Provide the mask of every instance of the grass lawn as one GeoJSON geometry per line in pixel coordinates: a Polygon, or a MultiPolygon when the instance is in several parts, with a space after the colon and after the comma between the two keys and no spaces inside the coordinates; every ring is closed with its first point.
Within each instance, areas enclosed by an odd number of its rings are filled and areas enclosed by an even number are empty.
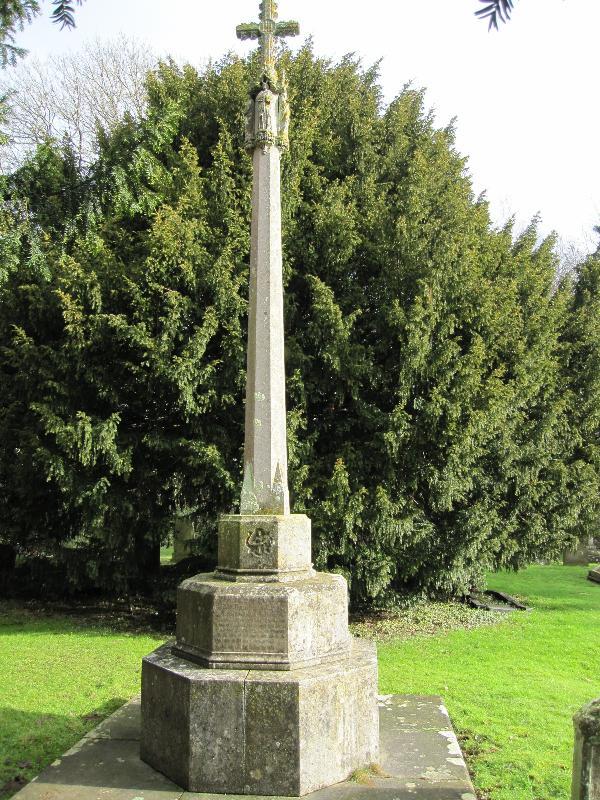
{"type": "Polygon", "coordinates": [[[69,617],[35,615],[28,611],[2,604],[0,608],[0,800],[9,797],[21,787],[21,781],[29,780],[70,747],[103,718],[114,711],[139,690],[141,658],[157,646],[157,638],[149,635],[130,634],[88,625],[69,617]]]}
{"type": "Polygon", "coordinates": [[[507,621],[495,627],[481,627],[474,630],[456,630],[426,638],[414,637],[407,641],[385,642],[379,648],[381,693],[441,693],[458,729],[480,797],[496,800],[569,800],[573,741],[572,714],[586,702],[600,695],[600,585],[584,580],[588,570],[580,567],[534,566],[519,574],[502,573],[490,577],[490,587],[527,598],[534,611],[512,614],[507,621]]]}
{"type": "MultiPolygon", "coordinates": [[[[502,574],[491,576],[490,586],[527,598],[534,611],[498,618],[451,604],[425,605],[377,622],[360,621],[354,631],[379,638],[381,693],[433,693],[443,695],[460,735],[481,797],[493,800],[569,800],[572,741],[571,715],[585,702],[600,695],[600,585],[585,581],[586,570],[578,567],[532,567],[518,575],[502,574]]],[[[35,613],[16,606],[0,604],[0,800],[4,800],[21,787],[13,778],[30,779],[79,739],[82,735],[138,691],[141,657],[156,647],[161,638],[144,632],[124,633],[122,624],[83,622],[81,618],[35,613]]]]}

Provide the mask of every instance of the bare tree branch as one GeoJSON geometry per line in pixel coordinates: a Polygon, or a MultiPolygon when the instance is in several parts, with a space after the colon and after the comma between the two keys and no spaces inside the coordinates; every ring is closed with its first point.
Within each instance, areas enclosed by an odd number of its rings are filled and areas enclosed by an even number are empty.
{"type": "Polygon", "coordinates": [[[9,72],[0,73],[0,96],[7,95],[8,112],[3,128],[10,142],[0,149],[0,172],[13,171],[37,145],[48,140],[60,141],[66,138],[74,149],[81,166],[87,166],[97,153],[97,138],[99,130],[110,132],[126,113],[137,119],[144,113],[146,105],[145,78],[158,60],[145,44],[122,36],[115,40],[106,42],[96,41],[88,44],[79,52],[53,56],[46,61],[30,58],[9,72]]]}

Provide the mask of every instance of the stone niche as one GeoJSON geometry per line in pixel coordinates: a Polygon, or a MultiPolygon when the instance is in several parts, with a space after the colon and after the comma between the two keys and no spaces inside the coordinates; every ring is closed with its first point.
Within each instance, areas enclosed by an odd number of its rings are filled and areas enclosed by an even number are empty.
{"type": "Polygon", "coordinates": [[[314,572],[310,560],[310,520],[303,515],[222,517],[219,530],[219,564],[215,573],[197,576],[184,582],[178,590],[177,639],[143,659],[141,758],[179,785],[192,792],[263,795],[300,796],[346,779],[354,771],[378,761],[377,656],[373,643],[354,641],[348,631],[347,586],[344,577],[314,572]]]}

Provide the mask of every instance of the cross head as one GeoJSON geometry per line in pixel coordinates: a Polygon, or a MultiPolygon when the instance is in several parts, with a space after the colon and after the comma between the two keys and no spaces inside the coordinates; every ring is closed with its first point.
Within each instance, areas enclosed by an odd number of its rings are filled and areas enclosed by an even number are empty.
{"type": "Polygon", "coordinates": [[[263,0],[260,4],[260,22],[237,25],[237,37],[242,40],[250,39],[259,41],[261,52],[261,66],[262,78],[275,83],[275,65],[276,55],[275,48],[277,39],[299,35],[299,23],[290,21],[277,22],[278,12],[276,0],[263,0]]]}

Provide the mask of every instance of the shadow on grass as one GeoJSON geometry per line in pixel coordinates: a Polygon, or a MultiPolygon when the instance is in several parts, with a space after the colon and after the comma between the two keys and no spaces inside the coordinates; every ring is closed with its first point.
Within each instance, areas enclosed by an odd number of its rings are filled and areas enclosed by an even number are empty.
{"type": "Polygon", "coordinates": [[[145,635],[158,640],[170,635],[174,629],[174,619],[161,617],[149,612],[139,614],[118,609],[87,610],[74,608],[69,614],[64,609],[58,612],[51,608],[33,608],[14,603],[0,602],[0,636],[13,636],[25,633],[29,636],[56,634],[76,634],[89,637],[102,637],[108,635],[145,635]]]}
{"type": "Polygon", "coordinates": [[[117,697],[106,702],[86,715],[80,716],[27,712],[8,707],[0,707],[0,800],[6,800],[12,796],[77,742],[103,720],[126,702],[125,698],[117,697]]]}

